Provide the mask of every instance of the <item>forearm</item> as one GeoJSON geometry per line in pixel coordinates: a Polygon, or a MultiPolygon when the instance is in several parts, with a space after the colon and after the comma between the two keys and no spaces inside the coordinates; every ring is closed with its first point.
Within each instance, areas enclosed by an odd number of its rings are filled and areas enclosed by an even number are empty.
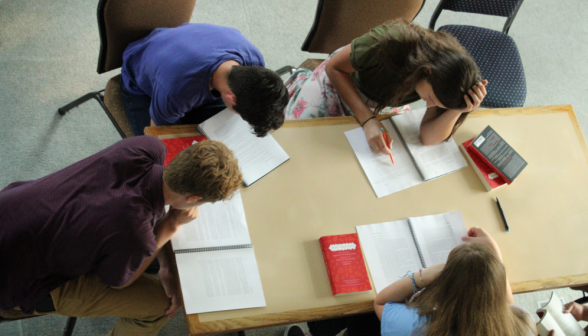
{"type": "Polygon", "coordinates": [[[332,84],[335,88],[339,96],[350,109],[358,121],[362,123],[369,118],[373,116],[373,113],[362,100],[359,93],[352,80],[350,73],[342,71],[328,63],[325,70],[332,84]]]}
{"type": "Polygon", "coordinates": [[[454,110],[448,110],[439,114],[436,107],[432,107],[427,110],[427,114],[435,114],[436,116],[423,121],[420,128],[421,134],[421,140],[424,145],[435,145],[446,139],[451,133],[456,122],[461,114],[461,113],[454,110]]]}
{"type": "Polygon", "coordinates": [[[160,266],[160,268],[164,268],[169,269],[172,261],[171,260],[173,252],[173,250],[170,242],[167,242],[161,249],[158,255],[157,256],[160,266]]]}

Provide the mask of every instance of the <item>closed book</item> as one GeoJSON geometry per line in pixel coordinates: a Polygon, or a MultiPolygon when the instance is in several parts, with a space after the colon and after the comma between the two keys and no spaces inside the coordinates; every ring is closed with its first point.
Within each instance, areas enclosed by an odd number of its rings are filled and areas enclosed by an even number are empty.
{"type": "Polygon", "coordinates": [[[473,141],[470,146],[474,153],[495,171],[507,184],[511,184],[523,170],[527,166],[527,162],[491,127],[487,126],[473,141]]]}
{"type": "Polygon", "coordinates": [[[360,246],[358,236],[355,232],[354,234],[349,234],[326,236],[321,237],[319,240],[325,262],[333,296],[348,294],[354,294],[366,292],[372,290],[360,246]]]}
{"type": "Polygon", "coordinates": [[[206,140],[207,140],[207,136],[200,135],[198,136],[191,136],[177,137],[165,139],[160,140],[165,144],[167,151],[166,158],[165,158],[163,166],[167,166],[176,155],[193,144],[206,140]]]}
{"type": "Polygon", "coordinates": [[[472,166],[474,170],[488,191],[491,191],[496,189],[507,184],[502,178],[473,151],[471,144],[475,138],[470,139],[470,140],[463,142],[460,146],[466,157],[472,166]]]}

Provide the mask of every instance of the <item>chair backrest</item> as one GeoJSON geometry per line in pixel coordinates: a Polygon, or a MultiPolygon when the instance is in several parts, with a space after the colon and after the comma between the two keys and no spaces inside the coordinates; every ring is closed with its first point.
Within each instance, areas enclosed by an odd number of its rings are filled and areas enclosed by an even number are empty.
{"type": "Polygon", "coordinates": [[[432,16],[429,26],[429,28],[434,30],[435,23],[442,10],[448,10],[458,12],[463,12],[499,16],[508,18],[503,29],[503,33],[507,34],[510,27],[523,1],[524,0],[441,0],[432,16]]]}
{"type": "Polygon", "coordinates": [[[319,0],[313,25],[301,49],[304,51],[320,53],[331,53],[337,49],[349,43],[354,39],[366,33],[371,29],[391,19],[402,18],[409,22],[413,20],[423,7],[425,0],[319,0]]]}
{"type": "Polygon", "coordinates": [[[99,0],[97,14],[101,43],[97,71],[100,74],[118,68],[122,66],[122,56],[125,49],[129,44],[148,35],[153,29],[161,27],[175,27],[190,21],[193,12],[196,0],[99,0]]]}

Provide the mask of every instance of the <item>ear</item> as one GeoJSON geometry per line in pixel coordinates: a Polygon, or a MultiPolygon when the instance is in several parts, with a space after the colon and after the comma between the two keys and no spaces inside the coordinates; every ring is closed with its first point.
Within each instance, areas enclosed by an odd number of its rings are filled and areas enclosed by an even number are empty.
{"type": "Polygon", "coordinates": [[[223,96],[226,98],[224,99],[230,102],[233,106],[237,105],[237,99],[235,95],[231,92],[232,93],[227,93],[223,96]]]}
{"type": "Polygon", "coordinates": [[[194,195],[192,196],[187,197],[187,203],[195,203],[204,198],[201,196],[194,195]]]}

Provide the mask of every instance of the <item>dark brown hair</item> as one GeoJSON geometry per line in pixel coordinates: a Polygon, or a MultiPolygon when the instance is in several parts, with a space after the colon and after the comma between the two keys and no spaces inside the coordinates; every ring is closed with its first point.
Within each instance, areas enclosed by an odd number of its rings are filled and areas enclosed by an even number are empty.
{"type": "Polygon", "coordinates": [[[430,316],[425,335],[429,336],[438,335],[448,335],[451,331],[454,336],[519,336],[528,335],[530,330],[536,333],[534,325],[530,321],[530,316],[520,309],[510,305],[507,300],[507,282],[505,269],[495,252],[485,245],[476,243],[472,244],[463,244],[453,249],[443,270],[436,279],[429,284],[418,297],[415,302],[406,305],[418,308],[420,316],[430,316]]]}
{"type": "MultiPolygon", "coordinates": [[[[390,21],[384,24],[385,33],[384,37],[372,36],[378,40],[379,46],[377,53],[378,60],[384,63],[393,73],[397,73],[402,83],[397,89],[378,99],[376,109],[377,113],[387,106],[399,106],[404,98],[413,91],[418,81],[425,79],[430,83],[436,96],[443,105],[450,109],[463,108],[467,106],[464,97],[472,86],[482,80],[480,70],[471,56],[451,34],[440,31],[436,32],[399,19],[390,21]],[[407,55],[403,60],[399,60],[391,55],[407,55]]],[[[450,135],[452,136],[465,119],[469,113],[462,113],[458,119],[450,135]]]]}

